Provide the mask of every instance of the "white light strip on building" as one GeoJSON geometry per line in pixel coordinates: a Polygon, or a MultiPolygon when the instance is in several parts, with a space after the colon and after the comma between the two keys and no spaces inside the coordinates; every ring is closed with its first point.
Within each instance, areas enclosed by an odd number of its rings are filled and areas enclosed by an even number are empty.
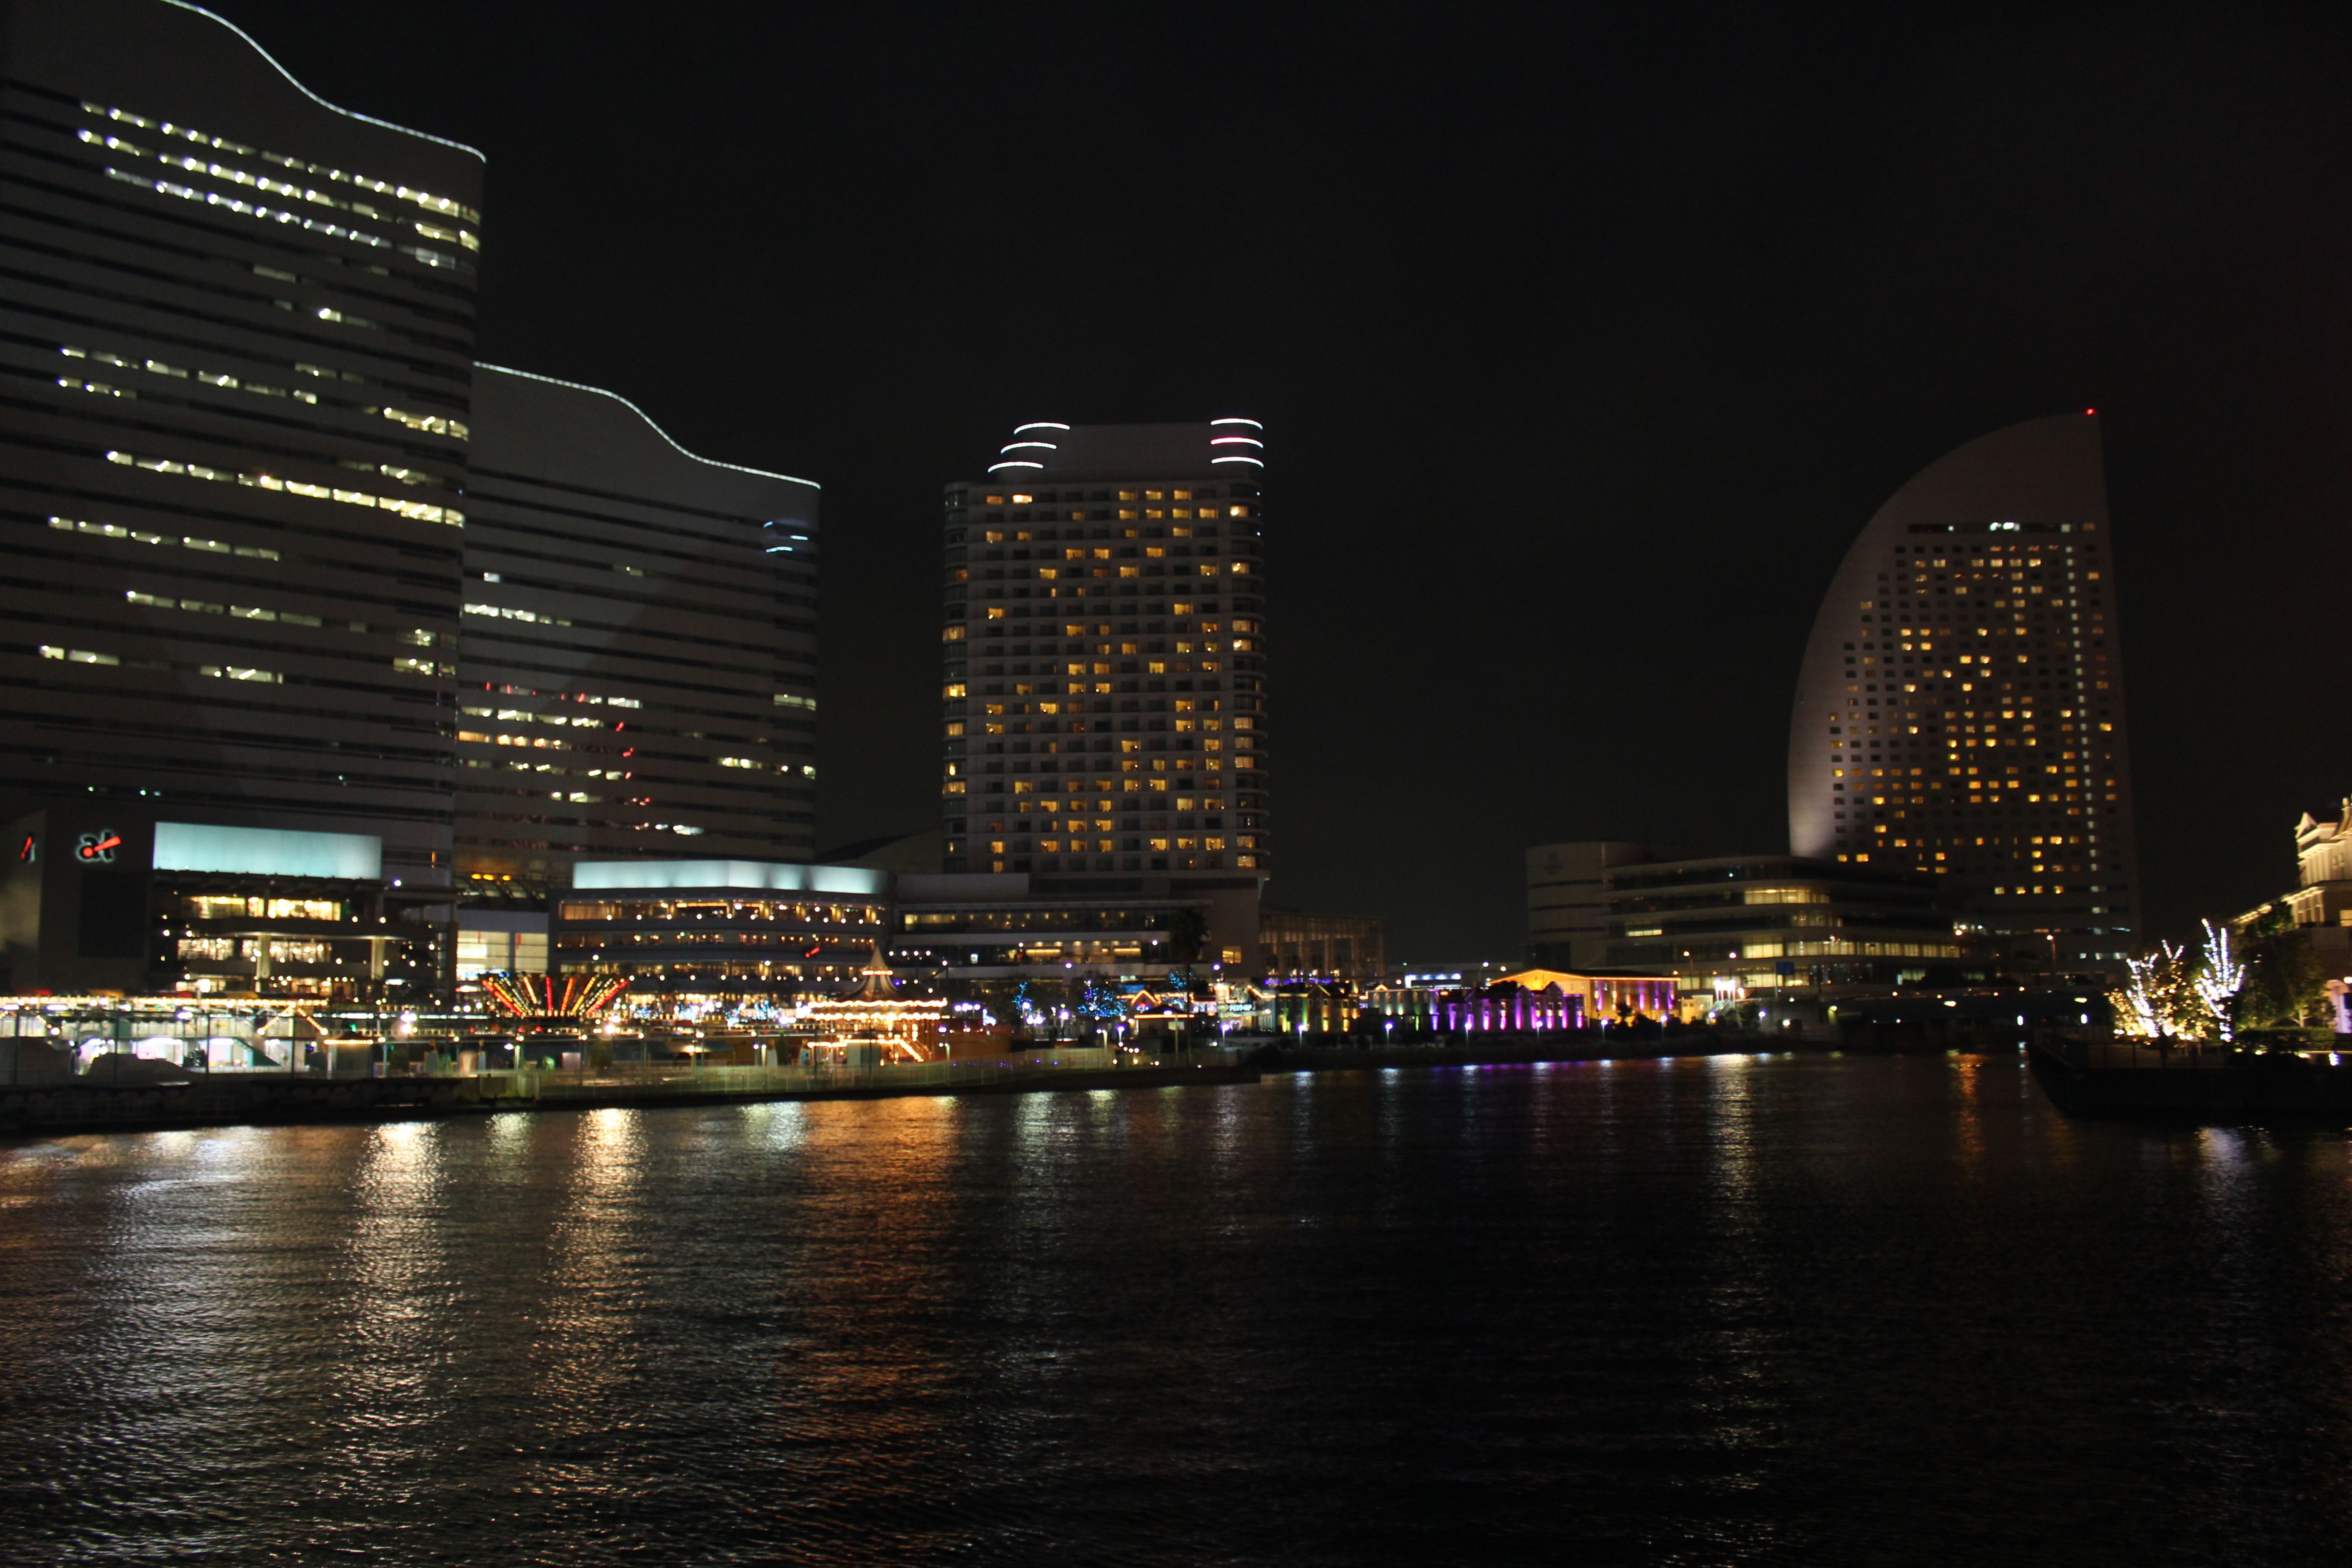
{"type": "Polygon", "coordinates": [[[232,22],[187,0],[163,0],[166,4],[200,15],[233,32],[309,100],[333,112],[376,126],[415,137],[469,154],[486,163],[485,153],[472,147],[332,104],[310,90],[263,48],[252,37],[232,22]]]}
{"type": "Polygon", "coordinates": [[[816,482],[784,474],[758,469],[702,457],[686,449],[626,397],[608,390],[478,361],[477,367],[611,398],[628,409],[677,452],[696,462],[729,470],[821,489],[816,482]]]}

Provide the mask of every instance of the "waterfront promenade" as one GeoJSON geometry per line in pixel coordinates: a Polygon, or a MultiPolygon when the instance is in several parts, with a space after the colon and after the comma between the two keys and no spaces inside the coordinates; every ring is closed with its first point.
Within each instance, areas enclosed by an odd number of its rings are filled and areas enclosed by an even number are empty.
{"type": "Polygon", "coordinates": [[[493,1072],[471,1076],[352,1078],[282,1073],[195,1074],[177,1082],[111,1081],[99,1075],[0,1089],[0,1134],[186,1128],[248,1123],[348,1121],[475,1115],[500,1111],[673,1105],[1156,1088],[1257,1081],[1255,1069],[1226,1059],[1131,1058],[1123,1066],[1108,1051],[1065,1052],[1063,1060],[1014,1058],[816,1068],[621,1064],[608,1070],[493,1072]]]}
{"type": "Polygon", "coordinates": [[[169,1081],[93,1074],[38,1083],[0,1086],[0,1135],[407,1119],[520,1110],[570,1110],[622,1107],[1162,1088],[1255,1082],[1264,1074],[1533,1064],[1751,1053],[1812,1043],[1770,1036],[1692,1031],[1673,1036],[1547,1031],[1475,1035],[1396,1044],[1358,1044],[1348,1037],[1208,1047],[1196,1052],[1145,1057],[1097,1048],[1043,1047],[1017,1056],[849,1068],[620,1063],[607,1069],[493,1071],[471,1075],[339,1077],[278,1072],[194,1073],[169,1081]]]}

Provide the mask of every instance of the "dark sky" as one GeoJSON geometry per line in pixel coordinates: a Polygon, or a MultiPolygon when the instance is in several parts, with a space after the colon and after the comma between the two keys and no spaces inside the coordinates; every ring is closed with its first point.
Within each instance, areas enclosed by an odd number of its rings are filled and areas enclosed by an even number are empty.
{"type": "Polygon", "coordinates": [[[2159,931],[2243,908],[2291,884],[2294,817],[2352,789],[2341,715],[2352,253],[2352,33],[2346,8],[2230,6],[737,5],[215,0],[320,95],[488,152],[482,357],[622,391],[697,452],[815,478],[825,486],[823,840],[837,842],[935,822],[939,485],[982,468],[1014,423],[1255,416],[1268,424],[1278,902],[1387,915],[1401,956],[1512,955],[1523,938],[1521,850],[1530,843],[1646,833],[1725,851],[1785,849],[1784,756],[1793,675],[1834,563],[1885,496],[1948,447],[2012,421],[2095,405],[2107,432],[2147,903],[2159,931]]]}

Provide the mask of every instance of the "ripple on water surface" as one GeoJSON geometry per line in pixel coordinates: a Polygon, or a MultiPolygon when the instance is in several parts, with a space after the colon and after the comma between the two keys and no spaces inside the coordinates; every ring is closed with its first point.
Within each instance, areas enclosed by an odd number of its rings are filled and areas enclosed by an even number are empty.
{"type": "Polygon", "coordinates": [[[1776,1058],[1326,1075],[1207,1089],[525,1115],[370,1127],[249,1128],[0,1146],[0,1303],[10,1327],[0,1442],[12,1560],[83,1562],[1471,1563],[2335,1563],[2352,1515],[2352,1163],[2341,1133],[2139,1130],[2060,1119],[2009,1059],[1776,1058]]]}

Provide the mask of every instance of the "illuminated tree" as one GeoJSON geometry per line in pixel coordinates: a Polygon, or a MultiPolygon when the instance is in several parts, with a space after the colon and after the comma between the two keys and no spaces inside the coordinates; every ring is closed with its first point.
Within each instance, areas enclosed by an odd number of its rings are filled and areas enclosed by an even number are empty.
{"type": "Polygon", "coordinates": [[[2205,936],[2203,962],[2199,965],[2192,982],[2198,999],[2222,1041],[2232,1039],[2232,1019],[2246,976],[2245,967],[2232,958],[2228,930],[2202,921],[2205,936]]]}
{"type": "Polygon", "coordinates": [[[2126,960],[2130,977],[2125,986],[2110,993],[2109,1002],[2119,1026],[2126,1035],[2161,1041],[2175,1037],[2196,1038],[2209,1037],[2217,1026],[2198,987],[2199,966],[2191,963],[2185,949],[2165,941],[2155,952],[2126,960]]]}
{"type": "Polygon", "coordinates": [[[2193,962],[2187,950],[2166,941],[2153,952],[2127,960],[2127,984],[2109,993],[2107,999],[2120,1034],[2148,1039],[2231,1040],[2242,1019],[2249,968],[2234,954],[2228,930],[2205,921],[2203,952],[2193,962]]]}
{"type": "Polygon", "coordinates": [[[2242,936],[2248,978],[2242,986],[2237,1021],[2245,1027],[2293,1026],[2323,1020],[2327,1005],[2325,989],[2329,975],[2305,933],[2296,926],[2291,906],[2282,900],[2268,907],[2247,924],[2242,936]]]}

